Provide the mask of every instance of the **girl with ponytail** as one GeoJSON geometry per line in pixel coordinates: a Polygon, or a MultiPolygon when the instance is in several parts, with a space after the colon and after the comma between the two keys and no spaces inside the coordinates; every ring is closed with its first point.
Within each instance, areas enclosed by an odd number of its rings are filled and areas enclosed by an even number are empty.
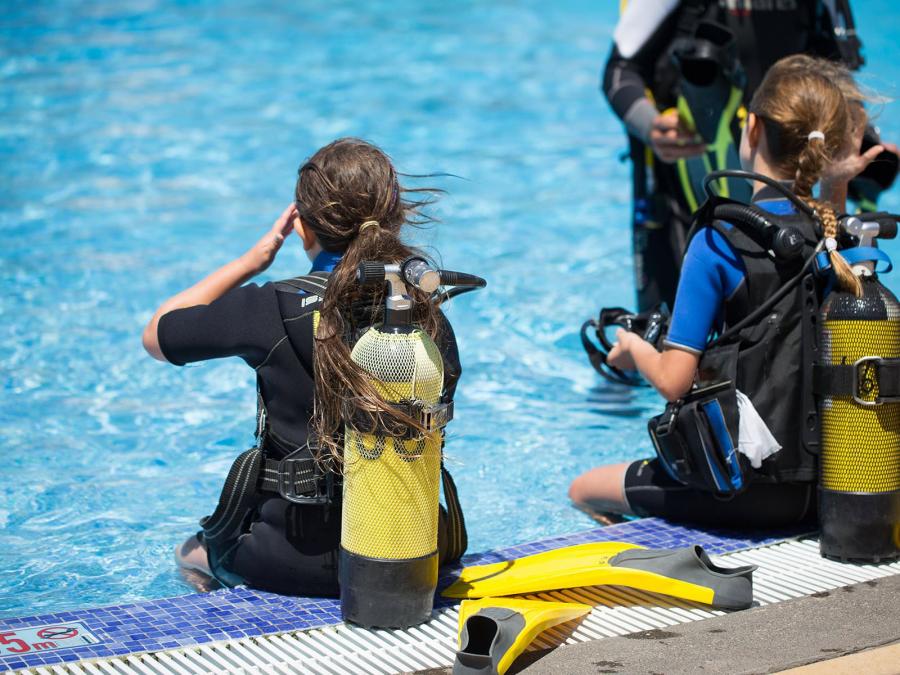
{"type": "MultiPolygon", "coordinates": [[[[379,318],[383,289],[360,288],[355,279],[357,264],[368,259],[395,264],[420,253],[401,241],[403,226],[428,222],[420,212],[433,190],[403,188],[389,157],[372,143],[345,137],[323,147],[299,167],[294,200],[257,244],[246,253],[161,305],[143,332],[144,346],[153,357],[176,365],[231,356],[239,357],[255,370],[258,394],[257,446],[236,459],[215,512],[201,521],[202,530],[176,549],[176,560],[194,584],[245,585],[274,592],[336,597],[341,515],[341,463],[343,420],[346,414],[378,417],[384,424],[415,427],[419,424],[383,401],[367,376],[349,357],[353,340],[379,318]],[[294,231],[312,263],[311,275],[263,285],[243,284],[268,268],[290,233],[294,231]],[[285,498],[283,479],[288,476],[288,491],[305,503],[285,498]]],[[[437,305],[416,288],[409,288],[415,299],[415,322],[437,342],[445,362],[444,400],[452,400],[460,370],[454,333],[437,305]]],[[[442,509],[439,536],[442,564],[461,555],[465,538],[454,529],[454,545],[448,547],[448,519],[442,509]]]]}
{"type": "MultiPolygon", "coordinates": [[[[734,350],[730,378],[769,428],[766,451],[748,459],[753,469],[747,489],[724,501],[709,490],[689,487],[670,476],[657,459],[597,467],[577,477],[569,489],[574,505],[593,514],[638,514],[716,526],[775,527],[815,520],[815,461],[801,446],[796,420],[804,417],[800,406],[801,358],[798,339],[802,305],[798,291],[777,305],[763,320],[777,323],[782,336],[767,343],[768,352],[755,352],[759,372],[742,372],[741,351],[734,350]]],[[[884,148],[877,145],[864,154],[859,153],[866,118],[861,96],[849,73],[837,64],[806,56],[791,56],[774,64],[752,97],[739,151],[743,168],[782,182],[815,210],[817,222],[808,224],[808,243],[818,240],[828,253],[839,287],[860,294],[860,282],[836,248],[837,211],[844,211],[848,181],[865,168],[884,148]],[[819,184],[819,199],[812,193],[819,184]]],[[[608,364],[624,370],[637,370],[669,401],[677,401],[691,390],[699,367],[723,369],[716,356],[701,363],[710,341],[766,302],[759,289],[775,289],[783,272],[765,250],[742,243],[741,235],[729,223],[700,227],[688,245],[664,350],[659,352],[635,333],[618,330],[616,347],[609,353],[608,364]]],[[[795,213],[792,203],[773,188],[757,181],[753,187],[753,200],[760,208],[779,215],[795,213]]]]}

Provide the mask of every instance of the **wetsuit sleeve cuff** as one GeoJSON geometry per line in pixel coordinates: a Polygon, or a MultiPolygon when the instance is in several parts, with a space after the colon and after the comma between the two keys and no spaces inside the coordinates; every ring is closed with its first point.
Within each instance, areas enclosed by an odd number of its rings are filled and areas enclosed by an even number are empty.
{"type": "Polygon", "coordinates": [[[694,347],[665,339],[663,342],[663,346],[667,348],[675,349],[687,352],[692,354],[699,355],[703,354],[704,350],[694,347]]]}
{"type": "Polygon", "coordinates": [[[173,351],[169,345],[167,328],[171,313],[165,313],[159,320],[157,327],[157,338],[160,349],[167,362],[177,366],[184,366],[186,361],[179,360],[173,355],[173,351]]]}
{"type": "Polygon", "coordinates": [[[644,97],[634,102],[625,114],[623,120],[629,132],[634,136],[638,138],[645,143],[649,143],[650,133],[652,129],[654,120],[658,114],[657,109],[648,98],[644,97]]]}

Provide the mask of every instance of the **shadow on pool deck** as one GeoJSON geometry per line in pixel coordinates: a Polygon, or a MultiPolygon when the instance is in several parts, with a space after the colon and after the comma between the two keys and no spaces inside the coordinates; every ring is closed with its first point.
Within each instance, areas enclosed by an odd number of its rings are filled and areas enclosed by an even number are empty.
{"type": "Polygon", "coordinates": [[[563,647],[552,651],[524,654],[509,673],[523,672],[536,675],[566,673],[570,675],[608,673],[651,675],[670,675],[702,673],[771,673],[853,654],[855,658],[846,662],[822,663],[821,669],[802,671],[811,673],[842,672],[900,674],[900,648],[873,649],[900,642],[900,574],[797,599],[676,626],[660,631],[650,631],[563,647]]]}

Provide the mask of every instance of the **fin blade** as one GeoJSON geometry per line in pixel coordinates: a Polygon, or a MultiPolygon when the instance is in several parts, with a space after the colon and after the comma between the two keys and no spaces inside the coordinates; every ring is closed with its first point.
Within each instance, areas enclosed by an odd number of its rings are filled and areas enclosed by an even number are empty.
{"type": "Polygon", "coordinates": [[[480,673],[496,672],[502,675],[539,634],[551,627],[559,625],[583,616],[591,611],[590,605],[577,603],[548,602],[513,598],[486,598],[479,600],[464,600],[460,607],[459,622],[459,649],[453,671],[454,675],[473,675],[480,673]]]}
{"type": "Polygon", "coordinates": [[[457,580],[441,592],[444,597],[459,598],[477,598],[513,595],[581,586],[590,586],[601,582],[593,581],[597,570],[606,568],[610,559],[625,551],[644,548],[637,545],[624,542],[597,542],[566,547],[503,562],[468,567],[462,570],[457,580]]]}

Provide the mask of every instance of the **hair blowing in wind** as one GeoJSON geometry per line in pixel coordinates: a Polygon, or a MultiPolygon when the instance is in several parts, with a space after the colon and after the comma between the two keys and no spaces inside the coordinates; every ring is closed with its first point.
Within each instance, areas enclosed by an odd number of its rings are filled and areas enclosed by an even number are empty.
{"type": "MultiPolygon", "coordinates": [[[[374,145],[356,138],[341,138],[323,147],[300,167],[295,196],[299,215],[305,226],[312,230],[325,250],[344,253],[342,259],[330,276],[321,308],[314,349],[315,393],[314,429],[318,446],[318,458],[336,467],[342,462],[342,436],[345,416],[368,419],[373,428],[378,420],[390,429],[400,430],[408,426],[423,431],[421,424],[385,402],[373,385],[368,374],[352,360],[349,342],[360,326],[365,327],[370,317],[377,318],[384,293],[383,289],[360,288],[355,278],[359,263],[369,260],[397,264],[410,256],[423,254],[405,245],[399,237],[404,224],[421,224],[430,220],[419,211],[431,198],[409,199],[406,195],[437,192],[427,188],[406,189],[400,185],[397,173],[387,155],[374,145]]],[[[439,329],[438,307],[425,293],[411,286],[409,291],[415,303],[414,322],[435,339],[439,329]]]]}

